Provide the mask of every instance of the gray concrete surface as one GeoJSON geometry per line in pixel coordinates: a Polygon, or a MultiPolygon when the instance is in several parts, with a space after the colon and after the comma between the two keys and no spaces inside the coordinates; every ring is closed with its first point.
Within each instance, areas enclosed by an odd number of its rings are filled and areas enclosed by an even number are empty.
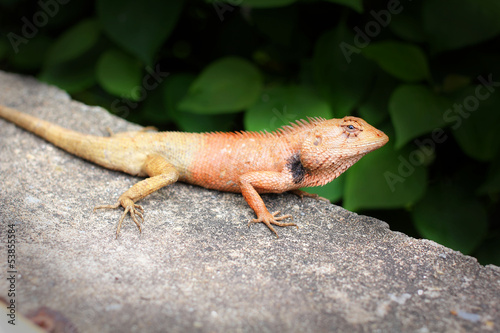
{"type": "MultiPolygon", "coordinates": [[[[214,191],[180,183],[163,189],[142,201],[146,214],[142,235],[128,218],[119,239],[115,239],[115,229],[121,210],[91,212],[95,205],[115,202],[119,195],[140,179],[135,177],[107,170],[70,155],[0,118],[0,253],[1,263],[0,296],[8,301],[9,282],[6,278],[8,224],[14,224],[16,242],[16,310],[18,314],[28,314],[43,306],[61,314],[80,332],[443,332],[500,332],[500,267],[482,266],[474,259],[430,241],[414,239],[393,231],[382,221],[352,213],[340,207],[311,199],[301,199],[291,194],[267,195],[263,198],[270,209],[292,214],[300,228],[277,228],[281,238],[276,239],[264,225],[247,226],[246,222],[254,215],[240,195],[214,191]]],[[[138,128],[99,109],[72,101],[64,92],[40,83],[34,79],[0,72],[0,103],[82,132],[106,136],[107,125],[116,132],[138,128]]],[[[1,316],[0,328],[12,330],[7,317],[1,316]]]]}

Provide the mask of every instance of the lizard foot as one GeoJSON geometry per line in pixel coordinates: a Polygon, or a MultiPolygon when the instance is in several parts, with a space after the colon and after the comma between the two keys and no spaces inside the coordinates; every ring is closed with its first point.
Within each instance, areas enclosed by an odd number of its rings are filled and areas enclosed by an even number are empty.
{"type": "Polygon", "coordinates": [[[280,237],[272,226],[272,224],[282,227],[289,226],[295,226],[298,230],[298,226],[294,223],[289,223],[277,222],[279,221],[287,218],[291,218],[293,219],[292,215],[275,216],[281,212],[277,211],[273,213],[272,214],[268,213],[264,216],[261,216],[256,219],[253,219],[249,221],[248,226],[250,227],[251,224],[256,223],[263,223],[275,234],[278,239],[280,237]]]}
{"type": "Polygon", "coordinates": [[[94,207],[94,213],[98,209],[115,209],[121,206],[123,206],[125,209],[119,220],[117,229],[116,234],[116,238],[118,238],[121,227],[124,219],[129,212],[132,218],[132,219],[138,228],[141,233],[141,225],[144,221],[144,216],[143,218],[144,211],[143,207],[139,205],[135,204],[130,200],[130,202],[125,202],[121,203],[120,201],[113,205],[102,205],[94,207]]]}
{"type": "Polygon", "coordinates": [[[302,200],[305,197],[309,197],[314,199],[323,201],[330,202],[330,200],[326,198],[320,196],[316,194],[310,193],[300,190],[293,190],[289,192],[299,196],[302,200]]]}

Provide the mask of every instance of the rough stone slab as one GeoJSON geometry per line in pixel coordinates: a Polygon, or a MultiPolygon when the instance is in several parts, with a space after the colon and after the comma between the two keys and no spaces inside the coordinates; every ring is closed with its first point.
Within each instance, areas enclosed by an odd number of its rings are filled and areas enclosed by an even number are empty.
{"type": "MultiPolygon", "coordinates": [[[[121,211],[91,211],[96,204],[114,203],[118,196],[136,182],[138,178],[104,169],[70,155],[42,140],[0,119],[0,256],[3,260],[0,283],[1,296],[5,298],[9,285],[6,279],[7,224],[15,224],[17,277],[15,298],[18,312],[25,314],[44,306],[62,314],[81,332],[349,332],[461,332],[500,331],[500,268],[492,265],[484,267],[472,258],[427,240],[418,240],[390,230],[385,222],[352,213],[334,205],[288,194],[263,196],[270,210],[293,214],[300,228],[277,228],[281,238],[276,239],[264,225],[247,226],[246,222],[254,216],[241,195],[214,191],[184,184],[176,184],[163,189],[143,200],[146,221],[141,235],[128,218],[119,239],[115,240],[115,228],[121,211]]],[[[116,132],[139,127],[110,115],[102,109],[73,102],[64,92],[40,83],[33,79],[0,72],[0,103],[81,132],[105,135],[107,125],[116,132]]],[[[0,328],[7,326],[5,317],[1,317],[0,328]]]]}

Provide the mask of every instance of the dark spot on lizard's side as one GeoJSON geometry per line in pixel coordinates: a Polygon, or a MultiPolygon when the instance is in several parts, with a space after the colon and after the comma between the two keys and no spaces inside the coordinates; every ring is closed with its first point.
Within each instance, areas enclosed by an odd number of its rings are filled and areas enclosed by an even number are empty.
{"type": "Polygon", "coordinates": [[[293,180],[294,183],[297,184],[302,182],[306,174],[306,170],[303,165],[300,159],[300,154],[296,153],[289,158],[287,162],[287,169],[291,172],[293,180]]]}

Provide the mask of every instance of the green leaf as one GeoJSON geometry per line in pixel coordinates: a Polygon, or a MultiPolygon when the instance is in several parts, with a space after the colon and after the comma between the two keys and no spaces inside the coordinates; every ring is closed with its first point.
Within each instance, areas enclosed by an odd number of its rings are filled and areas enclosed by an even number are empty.
{"type": "Polygon", "coordinates": [[[428,88],[422,85],[400,85],[393,93],[389,102],[389,110],[394,127],[396,131],[396,148],[399,149],[412,139],[447,125],[444,116],[445,110],[451,105],[448,100],[434,93],[428,88]]]}
{"type": "Polygon", "coordinates": [[[344,185],[347,172],[342,174],[331,182],[323,186],[303,188],[302,190],[307,191],[305,192],[316,194],[329,200],[333,202],[339,201],[343,195],[344,185]]]}
{"type": "Polygon", "coordinates": [[[430,39],[431,46],[437,51],[452,50],[479,43],[488,40],[500,33],[500,2],[497,0],[442,0],[438,1],[430,0],[423,1],[422,15],[424,27],[430,39]]]}
{"type": "Polygon", "coordinates": [[[335,3],[349,7],[353,9],[359,13],[362,13],[363,11],[363,7],[362,0],[327,0],[327,1],[335,3]]]}
{"type": "Polygon", "coordinates": [[[106,33],[112,40],[147,64],[152,65],[155,55],[159,48],[169,36],[176,25],[182,9],[183,1],[165,1],[147,0],[143,1],[125,0],[97,0],[97,11],[99,19],[106,33]]]}
{"type": "Polygon", "coordinates": [[[149,91],[147,97],[141,105],[139,116],[141,117],[141,122],[147,124],[157,124],[157,125],[166,123],[171,119],[169,114],[164,106],[164,102],[163,93],[160,88],[155,90],[149,91]]]}
{"type": "Polygon", "coordinates": [[[362,56],[358,54],[360,50],[353,46],[354,34],[342,23],[337,29],[326,32],[319,38],[315,46],[313,58],[313,71],[318,90],[322,97],[329,102],[336,117],[342,117],[351,113],[354,108],[363,100],[372,82],[374,70],[374,66],[362,56]]]}
{"type": "Polygon", "coordinates": [[[237,114],[223,114],[215,115],[195,114],[187,112],[181,112],[176,114],[175,121],[177,125],[182,131],[189,132],[203,133],[220,131],[225,132],[230,131],[234,128],[234,124],[236,123],[237,114]]]}
{"type": "Polygon", "coordinates": [[[453,121],[454,136],[460,146],[465,153],[471,157],[481,161],[488,161],[493,159],[496,154],[500,151],[500,137],[498,134],[498,126],[500,123],[500,93],[491,86],[487,87],[483,86],[479,91],[477,87],[469,87],[463,91],[461,98],[459,98],[452,111],[451,108],[447,111],[448,119],[453,121]],[[459,106],[460,110],[455,106],[459,106]]]}
{"type": "Polygon", "coordinates": [[[184,73],[179,74],[174,74],[167,78],[163,90],[163,102],[170,116],[181,130],[188,132],[203,132],[224,131],[228,131],[233,127],[235,119],[234,115],[229,115],[225,114],[221,115],[212,115],[196,114],[179,110],[178,105],[180,101],[188,92],[190,86],[195,79],[195,75],[184,73]]]}
{"type": "MultiPolygon", "coordinates": [[[[15,53],[14,52],[9,56],[9,60],[11,64],[23,70],[38,70],[43,64],[46,55],[53,42],[49,37],[40,34],[32,39],[25,45],[19,48],[19,52],[15,53]]],[[[1,50],[1,44],[0,47],[1,50]]]]}
{"type": "Polygon", "coordinates": [[[259,96],[262,89],[262,78],[258,69],[251,63],[244,59],[236,57],[226,57],[218,60],[207,66],[191,85],[187,94],[180,102],[178,106],[181,110],[194,113],[206,114],[233,113],[240,111],[254,104],[259,96]]]}
{"type": "Polygon", "coordinates": [[[81,91],[90,87],[96,83],[95,70],[95,65],[96,59],[93,57],[82,57],[74,60],[44,68],[40,74],[39,79],[50,84],[55,85],[69,93],[75,93],[81,91]]]}
{"type": "Polygon", "coordinates": [[[388,109],[389,101],[393,91],[397,86],[398,82],[395,78],[380,70],[377,76],[373,86],[366,101],[361,105],[359,106],[358,111],[359,115],[365,120],[372,125],[375,126],[382,122],[388,115],[388,109]]]}
{"type": "Polygon", "coordinates": [[[53,44],[49,50],[46,57],[45,66],[49,67],[58,64],[73,60],[81,56],[95,46],[100,36],[100,27],[98,21],[91,19],[87,19],[79,23],[72,27],[60,36],[53,44]]]}
{"type": "Polygon", "coordinates": [[[142,72],[141,63],[136,59],[118,50],[108,50],[101,56],[97,64],[97,78],[100,85],[111,94],[137,101],[141,98],[142,91],[144,89],[141,85],[141,76],[142,72]]]}
{"type": "Polygon", "coordinates": [[[362,52],[366,57],[375,61],[383,69],[390,74],[404,81],[411,82],[415,82],[430,78],[430,74],[427,59],[423,51],[418,47],[412,44],[390,41],[383,41],[385,42],[372,43],[363,49],[362,52]]]}
{"type": "Polygon", "coordinates": [[[304,87],[292,85],[294,86],[275,86],[264,91],[259,101],[253,105],[245,112],[244,119],[245,129],[252,131],[259,131],[263,130],[272,131],[295,120],[302,119],[309,117],[315,117],[332,118],[332,113],[329,105],[310,90],[304,87]]]}
{"type": "Polygon", "coordinates": [[[405,11],[397,15],[393,15],[389,26],[392,32],[401,38],[410,42],[421,43],[426,41],[427,37],[425,32],[422,26],[422,24],[418,18],[413,15],[405,15],[406,11],[405,7],[405,11]]]}
{"type": "MultiPolygon", "coordinates": [[[[385,146],[365,156],[348,170],[345,183],[343,207],[349,210],[397,208],[405,207],[414,203],[421,198],[425,192],[426,186],[427,171],[419,157],[420,152],[406,147],[398,151],[394,150],[394,146],[390,140],[385,146]]],[[[383,128],[386,134],[393,138],[392,132],[383,128]]]]}
{"type": "Polygon", "coordinates": [[[471,253],[481,242],[486,234],[488,226],[488,219],[486,211],[482,204],[472,195],[458,186],[445,186],[443,182],[428,190],[425,197],[416,205],[412,214],[415,226],[422,236],[459,251],[465,254],[471,253]]]}
{"type": "Polygon", "coordinates": [[[187,73],[181,73],[177,74],[173,74],[167,78],[163,87],[163,102],[169,114],[173,115],[179,112],[178,105],[184,96],[188,93],[190,85],[192,84],[196,77],[195,75],[187,73]]]}

